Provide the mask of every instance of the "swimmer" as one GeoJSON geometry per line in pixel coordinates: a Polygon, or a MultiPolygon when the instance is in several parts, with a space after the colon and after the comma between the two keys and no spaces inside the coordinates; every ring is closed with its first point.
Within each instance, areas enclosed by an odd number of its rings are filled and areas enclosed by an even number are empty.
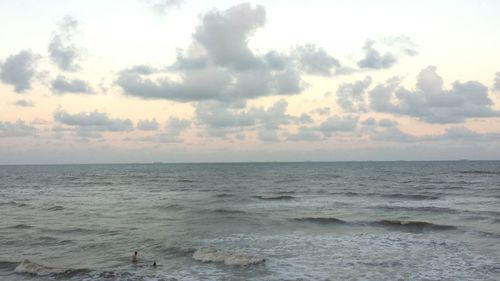
{"type": "Polygon", "coordinates": [[[155,261],[153,264],[153,267],[156,267],[157,265],[155,261]]]}
{"type": "Polygon", "coordinates": [[[135,251],[133,256],[132,257],[132,261],[133,263],[137,263],[138,259],[137,254],[138,256],[138,252],[136,251],[135,251]]]}

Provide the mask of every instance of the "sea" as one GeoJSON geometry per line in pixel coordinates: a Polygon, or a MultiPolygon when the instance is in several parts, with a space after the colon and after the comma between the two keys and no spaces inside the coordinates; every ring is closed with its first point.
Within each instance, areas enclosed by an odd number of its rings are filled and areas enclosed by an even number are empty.
{"type": "Polygon", "coordinates": [[[391,162],[213,163],[183,164],[161,164],[64,165],[0,166],[0,281],[83,280],[87,281],[238,280],[500,280],[500,161],[391,162]],[[135,250],[138,254],[137,264],[131,261],[135,250]]]}

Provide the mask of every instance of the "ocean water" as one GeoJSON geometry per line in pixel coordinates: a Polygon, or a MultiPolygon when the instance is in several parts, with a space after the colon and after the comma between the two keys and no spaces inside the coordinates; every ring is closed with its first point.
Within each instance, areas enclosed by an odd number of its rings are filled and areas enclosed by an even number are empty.
{"type": "Polygon", "coordinates": [[[0,166],[0,280],[10,281],[29,280],[275,280],[500,280],[500,162],[459,161],[455,162],[389,162],[166,164],[24,166],[0,166]],[[139,263],[133,264],[130,258],[134,251],[139,251],[139,263]]]}

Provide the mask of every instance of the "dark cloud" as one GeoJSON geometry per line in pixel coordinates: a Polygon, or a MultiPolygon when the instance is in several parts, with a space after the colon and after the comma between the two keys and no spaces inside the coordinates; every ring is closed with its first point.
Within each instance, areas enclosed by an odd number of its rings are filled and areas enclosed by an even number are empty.
{"type": "Polygon", "coordinates": [[[365,69],[365,68],[372,69],[384,69],[389,68],[394,65],[398,61],[395,55],[389,52],[382,54],[377,50],[373,47],[376,41],[371,40],[367,40],[363,49],[365,53],[365,57],[357,63],[358,67],[365,69]]]}
{"type": "Polygon", "coordinates": [[[406,89],[398,86],[399,80],[392,80],[385,84],[380,84],[373,89],[370,93],[370,100],[371,108],[376,111],[411,116],[423,121],[430,123],[462,123],[466,118],[483,117],[491,117],[500,116],[500,112],[492,109],[493,105],[492,101],[488,96],[487,87],[476,81],[470,81],[463,83],[458,81],[454,82],[451,89],[447,90],[443,89],[443,80],[436,72],[435,66],[429,66],[421,71],[417,78],[416,90],[412,91],[406,89]]]}
{"type": "Polygon", "coordinates": [[[27,124],[22,120],[18,120],[15,122],[0,122],[0,137],[17,137],[34,136],[36,132],[36,128],[32,126],[27,124]]]}
{"type": "Polygon", "coordinates": [[[161,1],[156,1],[152,6],[153,11],[155,11],[158,15],[162,16],[166,14],[170,9],[174,8],[178,8],[185,2],[182,0],[159,0],[161,1]]]}
{"type": "Polygon", "coordinates": [[[497,72],[495,75],[494,83],[493,86],[493,90],[495,91],[499,91],[500,93],[500,72],[497,72]]]}
{"type": "Polygon", "coordinates": [[[300,65],[301,69],[307,73],[315,75],[330,76],[332,73],[332,69],[340,67],[340,64],[338,60],[331,56],[323,49],[313,44],[306,44],[295,48],[294,53],[298,60],[300,65]]]}
{"type": "Polygon", "coordinates": [[[359,112],[366,111],[365,96],[365,92],[370,85],[372,80],[371,77],[367,77],[363,80],[356,81],[352,83],[342,83],[338,88],[336,93],[337,103],[342,107],[344,111],[351,112],[359,112]]]}
{"type": "Polygon", "coordinates": [[[81,49],[77,48],[73,41],[73,36],[79,26],[79,22],[75,19],[70,16],[66,16],[59,24],[59,28],[57,32],[53,35],[48,47],[49,56],[53,63],[57,65],[60,70],[67,71],[79,71],[81,68],[78,61],[81,57],[81,49]]]}
{"type": "Polygon", "coordinates": [[[31,52],[30,50],[23,50],[18,53],[7,57],[4,62],[0,62],[0,80],[5,83],[14,86],[14,91],[18,93],[26,92],[24,91],[31,89],[31,85],[34,77],[36,73],[36,63],[39,57],[31,52]]]}
{"type": "Polygon", "coordinates": [[[54,120],[62,125],[69,126],[62,128],[65,130],[76,131],[79,136],[86,137],[100,137],[99,132],[116,132],[129,131],[133,130],[133,123],[128,119],[109,118],[107,113],[95,111],[91,112],[84,112],[73,114],[68,113],[63,110],[59,110],[54,113],[54,120]]]}
{"type": "Polygon", "coordinates": [[[33,107],[34,105],[32,101],[30,100],[26,100],[20,99],[22,100],[18,100],[13,104],[20,107],[33,107]]]}
{"type": "Polygon", "coordinates": [[[51,86],[55,93],[60,94],[72,93],[79,94],[89,94],[93,93],[93,91],[86,81],[81,80],[77,79],[68,79],[66,76],[59,75],[52,81],[51,86]]]}
{"type": "Polygon", "coordinates": [[[154,131],[158,130],[159,126],[158,122],[154,118],[151,120],[139,120],[137,124],[137,128],[140,130],[145,131],[154,131]]]}

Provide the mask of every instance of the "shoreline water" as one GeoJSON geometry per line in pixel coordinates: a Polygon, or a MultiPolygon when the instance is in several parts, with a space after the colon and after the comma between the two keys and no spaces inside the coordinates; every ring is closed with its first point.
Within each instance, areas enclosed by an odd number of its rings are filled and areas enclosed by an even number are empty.
{"type": "Polygon", "coordinates": [[[35,281],[58,280],[235,280],[399,280],[498,280],[500,275],[500,226],[498,205],[500,201],[500,162],[464,162],[347,163],[227,164],[36,166],[0,166],[0,262],[0,274],[3,281],[31,280],[35,281]],[[137,249],[143,263],[136,267],[130,264],[130,255],[137,249]],[[24,267],[40,272],[68,270],[67,275],[54,272],[43,276],[30,273],[24,267]],[[159,267],[151,268],[152,262],[157,260],[159,267]],[[16,274],[15,269],[28,259],[16,274]]]}

